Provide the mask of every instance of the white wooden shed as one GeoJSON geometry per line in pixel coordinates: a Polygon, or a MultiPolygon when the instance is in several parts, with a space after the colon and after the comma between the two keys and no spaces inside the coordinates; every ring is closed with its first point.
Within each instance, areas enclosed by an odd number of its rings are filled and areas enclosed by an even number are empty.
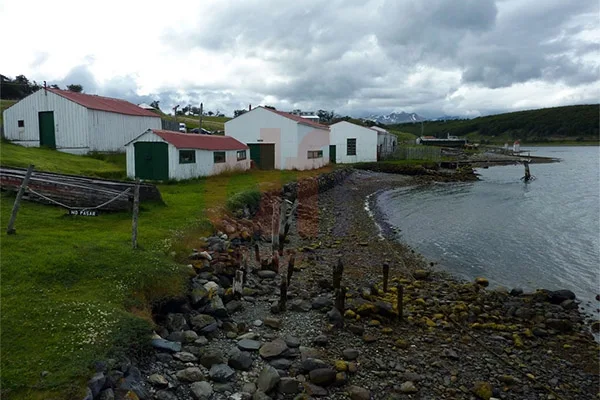
{"type": "Polygon", "coordinates": [[[218,174],[227,171],[244,171],[250,169],[250,161],[248,153],[248,146],[231,137],[216,135],[192,134],[153,129],[149,129],[130,142],[126,144],[126,154],[127,176],[131,178],[138,178],[148,180],[182,180],[218,174]]]}
{"type": "Polygon", "coordinates": [[[394,153],[397,147],[398,141],[397,136],[389,132],[385,129],[381,128],[377,126],[370,127],[378,132],[378,138],[377,153],[378,161],[394,153]]]}
{"type": "Polygon", "coordinates": [[[335,158],[335,163],[346,163],[369,162],[377,161],[378,132],[370,128],[358,125],[345,121],[341,121],[330,126],[330,152],[332,159],[335,158]]]}
{"type": "Polygon", "coordinates": [[[5,138],[17,144],[34,147],[44,146],[71,153],[82,154],[95,151],[102,152],[123,152],[125,144],[147,129],[161,129],[161,120],[159,115],[123,100],[50,88],[43,88],[18,102],[4,111],[3,116],[5,138]]]}
{"type": "Polygon", "coordinates": [[[303,170],[321,168],[329,163],[329,154],[330,134],[329,127],[292,114],[262,107],[257,107],[225,123],[225,134],[247,144],[250,150],[250,156],[256,167],[263,169],[292,169],[303,170]]]}

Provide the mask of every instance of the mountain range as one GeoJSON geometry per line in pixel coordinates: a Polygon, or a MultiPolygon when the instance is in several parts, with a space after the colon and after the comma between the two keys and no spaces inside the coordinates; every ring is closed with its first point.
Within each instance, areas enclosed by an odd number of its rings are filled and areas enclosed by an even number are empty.
{"type": "Polygon", "coordinates": [[[401,112],[397,113],[393,111],[391,114],[385,115],[370,115],[364,119],[369,120],[388,125],[411,122],[419,122],[427,120],[427,119],[415,113],[411,113],[401,112]]]}

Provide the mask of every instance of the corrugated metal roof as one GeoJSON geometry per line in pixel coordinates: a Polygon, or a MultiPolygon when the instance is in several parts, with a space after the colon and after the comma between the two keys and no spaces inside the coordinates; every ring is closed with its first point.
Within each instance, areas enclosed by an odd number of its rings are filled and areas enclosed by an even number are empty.
{"type": "Polygon", "coordinates": [[[194,134],[188,134],[171,131],[159,130],[153,130],[151,131],[163,139],[177,148],[211,150],[244,150],[249,148],[247,145],[229,136],[194,134]]]}
{"type": "Polygon", "coordinates": [[[150,111],[144,109],[134,104],[124,100],[112,98],[69,91],[51,88],[47,88],[46,90],[72,101],[86,108],[91,109],[127,115],[153,117],[160,118],[160,116],[150,111]]]}
{"type": "Polygon", "coordinates": [[[315,127],[321,129],[329,130],[329,126],[321,124],[299,116],[285,112],[271,109],[263,107],[260,107],[265,109],[266,110],[270,111],[295,121],[299,123],[315,127]]]}

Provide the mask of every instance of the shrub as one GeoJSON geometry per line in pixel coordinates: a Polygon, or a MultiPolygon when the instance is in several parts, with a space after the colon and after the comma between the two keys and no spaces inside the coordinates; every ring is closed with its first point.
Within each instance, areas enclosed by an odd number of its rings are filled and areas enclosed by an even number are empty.
{"type": "Polygon", "coordinates": [[[261,198],[261,192],[257,189],[250,189],[238,193],[228,198],[226,202],[226,207],[229,212],[235,213],[241,211],[245,208],[248,208],[251,212],[257,209],[259,205],[261,198]]]}

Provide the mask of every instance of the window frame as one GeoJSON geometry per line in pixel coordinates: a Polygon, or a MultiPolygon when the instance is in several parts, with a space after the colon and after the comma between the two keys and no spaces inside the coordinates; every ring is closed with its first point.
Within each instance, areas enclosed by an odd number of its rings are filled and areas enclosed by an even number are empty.
{"type": "Polygon", "coordinates": [[[308,150],[307,153],[307,159],[316,159],[323,158],[323,150],[308,150]]]}
{"type": "Polygon", "coordinates": [[[247,151],[245,150],[239,150],[236,152],[237,160],[238,161],[242,161],[247,159],[247,151]]]}
{"type": "Polygon", "coordinates": [[[195,164],[196,162],[196,150],[186,149],[180,149],[178,154],[179,156],[179,164],[195,164]],[[181,153],[186,153],[192,156],[190,160],[185,160],[184,158],[185,156],[181,153]]]}
{"type": "Polygon", "coordinates": [[[214,151],[213,154],[213,163],[216,164],[226,163],[226,152],[224,151],[214,151]],[[219,155],[219,157],[222,153],[222,161],[220,160],[220,156],[218,161],[217,156],[218,155],[219,155]]]}
{"type": "Polygon", "coordinates": [[[24,128],[25,126],[25,121],[23,120],[18,120],[18,124],[17,122],[18,128],[24,128]]]}
{"type": "Polygon", "coordinates": [[[346,145],[347,150],[346,153],[347,156],[356,156],[357,154],[357,139],[355,138],[347,138],[346,145]],[[350,145],[350,141],[353,141],[353,146],[350,145]],[[353,153],[350,152],[351,146],[353,149],[353,153]]]}

